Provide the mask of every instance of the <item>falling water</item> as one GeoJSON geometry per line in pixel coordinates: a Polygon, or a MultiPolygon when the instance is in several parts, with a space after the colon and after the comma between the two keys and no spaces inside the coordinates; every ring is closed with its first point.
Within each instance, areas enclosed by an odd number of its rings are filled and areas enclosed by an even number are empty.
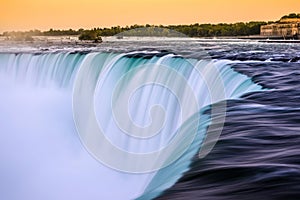
{"type": "Polygon", "coordinates": [[[188,59],[170,54],[159,56],[156,52],[98,53],[47,53],[43,54],[21,53],[0,53],[0,126],[1,130],[0,137],[0,191],[2,199],[131,199],[136,198],[145,199],[154,198],[173,185],[189,168],[192,157],[196,155],[206,138],[206,131],[211,122],[210,114],[204,112],[213,104],[228,99],[236,99],[249,92],[262,90],[261,86],[255,84],[246,76],[238,73],[228,66],[231,62],[224,60],[204,60],[188,59]],[[101,129],[103,133],[102,137],[90,136],[101,129]],[[172,146],[168,151],[162,155],[162,150],[172,146]],[[222,81],[222,86],[216,83],[218,79],[222,81]],[[143,160],[147,155],[152,155],[147,159],[143,160]],[[117,151],[124,153],[117,156],[117,151]],[[221,95],[214,99],[215,94],[221,95]]]}

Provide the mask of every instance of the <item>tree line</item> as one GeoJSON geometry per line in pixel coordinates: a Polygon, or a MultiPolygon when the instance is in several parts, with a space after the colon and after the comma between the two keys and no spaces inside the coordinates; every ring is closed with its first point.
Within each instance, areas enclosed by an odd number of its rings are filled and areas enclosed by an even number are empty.
{"type": "Polygon", "coordinates": [[[181,33],[187,36],[192,37],[207,37],[230,36],[240,36],[255,35],[260,34],[260,26],[268,23],[264,22],[250,22],[246,23],[240,22],[241,23],[225,24],[227,23],[213,24],[197,24],[199,23],[188,25],[170,25],[166,26],[160,25],[159,26],[146,24],[147,25],[135,25],[123,27],[117,26],[109,28],[95,28],[87,30],[83,29],[73,30],[74,29],[63,30],[59,30],[51,29],[47,31],[33,30],[21,32],[19,31],[5,32],[1,35],[4,36],[18,38],[25,38],[31,36],[79,36],[79,39],[85,40],[96,39],[102,36],[113,36],[118,34],[126,36],[173,36],[175,32],[181,33]]]}
{"type": "MultiPolygon", "coordinates": [[[[18,40],[32,40],[32,36],[77,36],[81,40],[88,40],[101,41],[101,36],[110,36],[119,35],[120,37],[125,36],[167,36],[165,37],[174,36],[178,36],[201,37],[210,37],[233,36],[245,36],[256,35],[260,34],[260,26],[268,24],[275,22],[252,21],[246,23],[242,22],[234,23],[204,24],[178,25],[169,25],[165,26],[161,25],[136,25],[128,26],[124,27],[116,26],[109,28],[95,28],[86,30],[81,28],[77,30],[70,29],[66,30],[59,30],[51,29],[47,31],[33,30],[22,32],[14,32],[16,31],[8,32],[4,32],[2,36],[18,40]]],[[[293,13],[281,17],[281,19],[294,18],[300,18],[300,14],[293,13]]]]}
{"type": "Polygon", "coordinates": [[[282,18],[281,16],[281,19],[285,19],[290,18],[291,19],[300,18],[300,13],[296,14],[297,13],[291,13],[291,14],[283,16],[282,18]]]}

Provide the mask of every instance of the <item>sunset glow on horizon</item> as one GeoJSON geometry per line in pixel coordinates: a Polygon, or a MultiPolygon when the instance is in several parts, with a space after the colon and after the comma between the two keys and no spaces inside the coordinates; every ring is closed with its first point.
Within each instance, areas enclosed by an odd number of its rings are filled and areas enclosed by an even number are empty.
{"type": "Polygon", "coordinates": [[[153,24],[157,25],[205,23],[228,23],[254,21],[272,21],[277,20],[282,16],[291,13],[300,13],[300,0],[267,0],[263,1],[259,0],[183,0],[114,0],[107,1],[91,0],[80,0],[76,1],[66,0],[24,0],[20,1],[14,0],[1,0],[0,17],[0,32],[15,30],[29,30],[33,29],[46,30],[51,28],[58,29],[71,29],[100,27],[123,26],[137,24],[153,24]]]}

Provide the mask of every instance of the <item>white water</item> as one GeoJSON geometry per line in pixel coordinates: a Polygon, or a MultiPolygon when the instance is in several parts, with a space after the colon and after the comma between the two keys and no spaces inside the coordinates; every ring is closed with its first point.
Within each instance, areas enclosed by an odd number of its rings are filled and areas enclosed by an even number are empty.
{"type": "MultiPolygon", "coordinates": [[[[235,72],[226,65],[227,61],[209,62],[192,60],[186,61],[169,55],[162,58],[155,57],[151,59],[135,58],[128,58],[115,54],[94,53],[85,55],[77,54],[58,53],[37,55],[31,54],[0,54],[0,157],[1,161],[0,170],[0,199],[29,199],[33,200],[44,199],[89,199],[131,199],[135,198],[148,199],[157,196],[164,190],[174,184],[188,168],[192,156],[196,154],[199,149],[205,133],[206,127],[209,123],[209,116],[204,117],[198,127],[197,134],[192,143],[179,159],[163,169],[146,173],[128,173],[113,169],[95,159],[95,155],[91,155],[79,139],[73,117],[72,100],[74,80],[79,80],[78,72],[82,72],[81,81],[75,82],[81,86],[77,93],[82,96],[89,94],[88,85],[95,87],[100,79],[106,80],[96,90],[95,103],[97,122],[105,124],[105,135],[115,146],[129,152],[148,153],[167,146],[177,130],[184,122],[180,114],[180,106],[189,104],[189,99],[182,95],[183,103],[179,104],[175,96],[164,88],[150,85],[141,88],[139,92],[133,95],[128,110],[132,121],[142,126],[148,125],[152,122],[146,114],[152,105],[159,104],[166,108],[165,126],[158,135],[146,140],[140,140],[126,135],[116,128],[108,106],[110,94],[119,79],[130,69],[143,64],[153,64],[162,63],[166,66],[170,66],[187,79],[189,84],[198,100],[199,109],[195,113],[212,102],[208,89],[201,77],[197,77],[193,67],[197,66],[207,72],[205,74],[212,83],[216,75],[211,71],[206,71],[213,63],[220,71],[220,75],[224,83],[226,99],[237,98],[248,92],[261,90],[261,87],[251,82],[249,78],[235,72]]],[[[149,69],[147,76],[139,76],[142,80],[160,76],[159,71],[149,69]]],[[[125,157],[122,161],[126,166],[137,166],[141,164],[125,157]]],[[[114,156],[111,149],[104,149],[102,154],[114,156]]],[[[126,91],[127,86],[124,81],[123,86],[119,92],[126,91]]],[[[178,156],[176,151],[167,155],[171,157],[178,156]]],[[[189,130],[183,139],[189,139],[189,130]]],[[[135,78],[134,73],[127,81],[135,78]]],[[[177,89],[184,92],[186,87],[177,89]]],[[[164,159],[158,161],[165,163],[164,159]]],[[[100,147],[103,141],[99,141],[100,147]]]]}

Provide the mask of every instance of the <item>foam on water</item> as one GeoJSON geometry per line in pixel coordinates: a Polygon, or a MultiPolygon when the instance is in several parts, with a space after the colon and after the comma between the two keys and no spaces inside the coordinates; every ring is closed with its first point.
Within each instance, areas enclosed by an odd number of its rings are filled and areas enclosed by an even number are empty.
{"type": "MultiPolygon", "coordinates": [[[[254,84],[249,78],[234,71],[228,65],[229,61],[214,61],[186,59],[170,54],[159,57],[153,52],[149,59],[142,56],[137,57],[133,56],[138,53],[145,55],[145,52],[123,53],[96,53],[84,54],[80,53],[16,54],[0,54],[0,90],[1,94],[0,105],[0,157],[1,161],[0,172],[0,199],[131,199],[135,198],[146,199],[157,197],[162,191],[172,186],[188,169],[192,158],[200,148],[206,133],[207,127],[210,123],[210,116],[200,111],[217,102],[212,100],[209,93],[213,85],[208,87],[202,77],[197,75],[195,68],[201,69],[209,83],[213,83],[217,75],[210,67],[216,67],[224,85],[224,98],[217,101],[238,98],[245,93],[262,90],[261,86],[254,84]],[[178,98],[165,87],[150,84],[137,90],[128,103],[129,120],[143,127],[152,123],[147,113],[153,105],[160,105],[165,108],[165,125],[158,134],[146,140],[142,140],[126,135],[116,126],[115,119],[108,105],[111,101],[112,92],[121,78],[129,71],[150,64],[162,64],[172,69],[184,78],[198,100],[199,110],[193,110],[192,118],[199,115],[203,116],[197,127],[196,136],[183,154],[164,168],[142,173],[132,173],[113,169],[95,158],[84,146],[76,130],[72,107],[73,86],[79,87],[76,94],[83,96],[90,93],[89,89],[95,89],[95,111],[98,123],[105,124],[104,132],[107,139],[115,146],[127,152],[148,153],[166,147],[175,136],[176,130],[182,127],[186,130],[182,143],[178,144],[178,150],[185,140],[190,140],[189,120],[183,122],[181,116],[181,106],[188,106],[190,102],[188,97],[181,95],[183,101],[178,104],[178,98]]],[[[141,81],[157,77],[174,81],[172,76],[161,77],[161,71],[154,68],[148,67],[145,75],[137,77],[141,81]]],[[[122,95],[128,88],[129,83],[135,79],[137,75],[131,74],[117,91],[122,95]]],[[[124,165],[137,166],[141,163],[123,158],[124,165]]],[[[168,153],[169,157],[159,161],[165,163],[169,158],[178,156],[176,151],[168,153]]],[[[104,154],[114,156],[111,149],[104,149],[104,154]]],[[[179,86],[178,91],[187,92],[186,86],[179,86]]],[[[133,129],[131,124],[128,124],[129,130],[133,129]]],[[[101,147],[103,141],[98,141],[101,147]]]]}

